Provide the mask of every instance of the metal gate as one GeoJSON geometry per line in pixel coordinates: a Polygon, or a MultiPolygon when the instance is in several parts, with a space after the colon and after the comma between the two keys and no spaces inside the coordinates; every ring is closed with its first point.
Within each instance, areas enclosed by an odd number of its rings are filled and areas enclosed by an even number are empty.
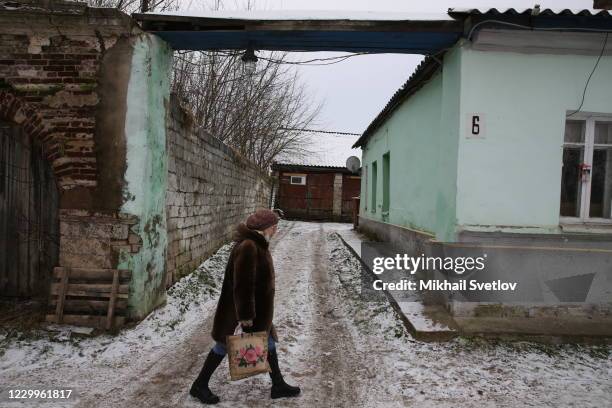
{"type": "Polygon", "coordinates": [[[52,170],[43,153],[42,148],[23,132],[20,127],[0,122],[0,296],[17,297],[34,297],[47,295],[53,268],[57,263],[59,246],[58,237],[58,192],[52,170]]]}

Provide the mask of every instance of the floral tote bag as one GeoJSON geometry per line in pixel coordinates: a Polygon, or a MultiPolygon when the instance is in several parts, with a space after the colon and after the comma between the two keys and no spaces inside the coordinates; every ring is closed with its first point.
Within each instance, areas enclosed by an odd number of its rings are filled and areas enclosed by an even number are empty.
{"type": "Polygon", "coordinates": [[[231,380],[237,380],[263,373],[270,372],[268,360],[268,333],[264,331],[259,332],[244,333],[227,336],[227,353],[231,380]]]}

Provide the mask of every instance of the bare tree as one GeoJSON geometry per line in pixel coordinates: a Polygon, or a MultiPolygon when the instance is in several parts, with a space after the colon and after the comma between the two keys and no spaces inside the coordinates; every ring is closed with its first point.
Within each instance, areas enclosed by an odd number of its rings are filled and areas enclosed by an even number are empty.
{"type": "Polygon", "coordinates": [[[267,57],[261,58],[256,73],[252,75],[245,75],[239,53],[225,52],[207,52],[178,54],[175,60],[173,90],[193,112],[197,126],[207,130],[263,168],[267,168],[279,154],[297,156],[308,154],[306,138],[300,130],[312,126],[321,108],[310,101],[295,71],[281,64],[286,60],[286,54],[269,53],[267,57]]]}
{"type": "MultiPolygon", "coordinates": [[[[284,64],[287,60],[287,53],[263,52],[254,75],[245,74],[240,52],[231,51],[212,51],[207,52],[176,52],[174,60],[172,89],[194,115],[197,127],[207,130],[259,166],[265,169],[280,155],[298,157],[310,153],[307,147],[307,136],[299,130],[312,126],[320,110],[320,106],[312,104],[294,69],[284,64]]],[[[88,0],[91,6],[116,8],[128,13],[140,10],[141,0],[88,0]]],[[[164,11],[178,8],[181,0],[149,0],[149,10],[164,11]]],[[[234,4],[238,8],[253,9],[253,0],[244,0],[242,4],[234,4]]],[[[215,0],[210,8],[217,10],[224,7],[222,0],[215,0]]]]}
{"type": "MultiPolygon", "coordinates": [[[[88,0],[87,2],[89,6],[93,7],[116,8],[126,13],[131,13],[140,11],[142,0],[88,0]]],[[[176,10],[179,6],[180,0],[148,0],[148,11],[157,11],[176,10]]]]}

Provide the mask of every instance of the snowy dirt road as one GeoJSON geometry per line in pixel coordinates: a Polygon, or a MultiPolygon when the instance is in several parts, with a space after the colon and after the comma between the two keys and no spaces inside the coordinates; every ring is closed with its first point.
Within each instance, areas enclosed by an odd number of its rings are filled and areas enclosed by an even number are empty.
{"type": "MultiPolygon", "coordinates": [[[[342,244],[333,231],[352,227],[346,224],[283,222],[272,244],[276,273],[275,323],[279,333],[279,361],[287,381],[302,386],[300,398],[273,401],[269,399],[270,378],[263,375],[230,383],[225,360],[213,377],[211,387],[221,398],[220,407],[411,407],[463,407],[612,407],[612,358],[608,347],[566,346],[547,346],[530,343],[509,343],[459,338],[447,343],[424,343],[411,338],[390,306],[383,302],[364,302],[359,295],[359,263],[342,244]]],[[[77,339],[64,335],[24,335],[12,333],[0,334],[0,383],[15,386],[68,386],[74,388],[78,399],[61,403],[44,403],[39,406],[116,407],[201,407],[187,392],[212,344],[209,334],[223,271],[230,247],[225,246],[195,273],[176,284],[170,292],[167,305],[151,314],[146,320],[114,337],[102,336],[92,339],[77,339]]],[[[10,405],[0,401],[0,406],[37,406],[33,403],[10,405]]]]}

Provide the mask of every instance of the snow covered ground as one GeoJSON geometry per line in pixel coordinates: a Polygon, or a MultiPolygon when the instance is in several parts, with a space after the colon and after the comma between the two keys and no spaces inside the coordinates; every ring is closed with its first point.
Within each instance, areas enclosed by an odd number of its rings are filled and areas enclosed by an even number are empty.
{"type": "MultiPolygon", "coordinates": [[[[162,358],[167,351],[183,341],[185,337],[201,324],[202,320],[216,306],[216,297],[220,289],[225,265],[231,245],[227,244],[200,266],[197,271],[177,282],[169,291],[167,304],[152,313],[135,327],[121,331],[117,336],[104,335],[93,338],[85,338],[71,335],[69,330],[62,331],[44,331],[29,333],[4,332],[0,334],[0,383],[3,389],[12,388],[72,388],[77,399],[70,401],[75,403],[83,397],[105,388],[105,384],[125,386],[119,377],[137,373],[141,364],[162,358]]],[[[43,406],[54,406],[46,401],[43,406]]],[[[0,401],[0,406],[4,407],[6,402],[0,401]]]]}
{"type": "MultiPolygon", "coordinates": [[[[530,343],[510,343],[460,338],[446,343],[427,343],[414,340],[386,302],[365,302],[359,295],[359,262],[344,246],[335,232],[352,227],[348,224],[283,222],[272,244],[277,280],[275,319],[281,341],[278,345],[280,363],[288,382],[300,384],[304,394],[296,399],[270,401],[269,395],[270,380],[264,375],[230,383],[225,362],[212,379],[211,387],[222,398],[221,407],[251,406],[314,407],[402,407],[406,406],[467,407],[547,407],[612,407],[612,357],[608,347],[560,345],[547,346],[530,343]]],[[[120,407],[199,407],[199,403],[186,393],[212,343],[209,333],[219,288],[230,246],[221,249],[195,272],[175,285],[169,293],[167,305],[157,310],[141,323],[114,336],[106,335],[94,338],[76,338],[65,333],[0,333],[0,383],[2,387],[66,387],[75,389],[77,398],[63,403],[43,403],[39,406],[120,407]]],[[[31,402],[19,405],[0,401],[0,407],[37,406],[31,402]]]]}

